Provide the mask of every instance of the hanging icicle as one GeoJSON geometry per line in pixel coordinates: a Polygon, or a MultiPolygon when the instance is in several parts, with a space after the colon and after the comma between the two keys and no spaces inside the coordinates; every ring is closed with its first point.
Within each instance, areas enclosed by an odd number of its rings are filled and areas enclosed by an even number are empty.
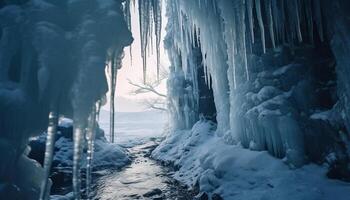
{"type": "Polygon", "coordinates": [[[271,41],[272,43],[272,47],[275,48],[276,48],[275,37],[274,29],[274,25],[272,11],[272,4],[271,0],[265,0],[265,6],[267,18],[268,19],[267,21],[269,29],[271,41]]]}
{"type": "Polygon", "coordinates": [[[156,42],[157,64],[157,74],[159,79],[160,59],[160,47],[161,39],[162,17],[162,0],[152,0],[148,1],[142,0],[138,0],[139,12],[140,35],[141,41],[141,55],[143,62],[143,78],[145,83],[146,81],[147,61],[147,57],[151,51],[153,51],[153,30],[154,28],[154,33],[156,37],[156,42]]]}
{"type": "Polygon", "coordinates": [[[162,0],[153,0],[152,3],[153,9],[154,27],[155,25],[154,29],[156,37],[156,45],[157,63],[157,77],[159,81],[160,65],[160,48],[161,38],[162,20],[162,0]]]}
{"type": "Polygon", "coordinates": [[[313,2],[314,16],[318,31],[319,35],[321,41],[324,41],[323,24],[322,19],[322,13],[321,9],[320,0],[314,0],[313,2]]]}
{"type": "Polygon", "coordinates": [[[264,25],[262,16],[260,0],[255,0],[256,11],[258,22],[260,28],[261,34],[261,40],[264,54],[265,53],[266,53],[265,35],[264,25]]]}
{"type": "Polygon", "coordinates": [[[81,180],[80,173],[81,161],[82,149],[82,145],[84,133],[84,129],[83,125],[77,122],[75,122],[74,127],[73,137],[74,143],[73,166],[73,191],[75,199],[76,200],[80,200],[81,198],[80,192],[81,188],[81,180]]]}
{"type": "Polygon", "coordinates": [[[150,8],[149,1],[140,0],[138,1],[139,11],[139,19],[140,29],[141,49],[141,55],[143,62],[143,76],[144,84],[146,81],[147,59],[147,57],[148,39],[150,28],[150,20],[151,22],[150,15],[150,8]]]}
{"type": "MultiPolygon", "coordinates": [[[[129,31],[132,32],[131,15],[131,10],[132,4],[134,4],[135,3],[134,0],[126,0],[124,4],[124,10],[125,20],[126,20],[129,31]],[[133,1],[133,3],[131,2],[133,1]]],[[[129,47],[129,51],[131,66],[132,66],[133,55],[132,54],[132,42],[129,47]]]]}
{"type": "Polygon", "coordinates": [[[110,63],[110,142],[114,143],[115,135],[115,94],[117,78],[117,73],[118,67],[117,62],[118,62],[116,57],[117,53],[116,50],[114,50],[111,56],[110,63]]]}
{"type": "Polygon", "coordinates": [[[56,111],[53,111],[49,113],[49,124],[47,132],[46,144],[44,161],[44,165],[45,177],[42,183],[41,188],[40,196],[40,200],[47,200],[49,196],[48,185],[48,181],[50,173],[53,157],[54,148],[55,142],[55,136],[57,131],[58,119],[58,115],[56,111]]]}
{"type": "Polygon", "coordinates": [[[86,134],[87,148],[87,155],[86,174],[86,195],[87,199],[90,199],[91,185],[91,178],[92,164],[94,149],[94,144],[96,128],[96,106],[93,106],[92,111],[89,118],[88,126],[86,134]]]}
{"type": "Polygon", "coordinates": [[[255,41],[254,34],[254,25],[253,10],[253,6],[254,2],[253,1],[255,0],[247,0],[246,4],[247,6],[248,18],[250,31],[251,35],[252,43],[256,42],[255,41]]]}

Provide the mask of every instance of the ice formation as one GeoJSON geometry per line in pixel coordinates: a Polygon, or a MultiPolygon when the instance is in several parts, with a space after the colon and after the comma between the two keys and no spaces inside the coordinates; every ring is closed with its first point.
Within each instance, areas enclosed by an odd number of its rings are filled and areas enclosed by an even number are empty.
{"type": "MultiPolygon", "coordinates": [[[[0,1],[0,75],[0,108],[1,112],[0,129],[0,148],[1,152],[0,171],[0,182],[19,189],[18,193],[30,199],[47,199],[51,185],[47,180],[52,158],[53,139],[56,132],[55,128],[57,118],[63,116],[74,119],[74,161],[73,180],[75,199],[80,199],[80,166],[82,155],[82,148],[88,143],[90,153],[93,146],[93,138],[92,131],[95,121],[93,116],[95,104],[99,101],[104,101],[108,86],[105,74],[105,67],[112,59],[116,63],[120,63],[123,48],[131,44],[132,38],[124,17],[121,0],[93,0],[89,1],[81,0],[64,1],[42,0],[14,1],[0,1]],[[28,138],[37,135],[46,128],[49,123],[44,169],[26,158],[26,149],[28,138]],[[18,172],[24,164],[27,176],[19,177],[23,172],[18,172]]],[[[116,72],[112,77],[116,78],[116,72]]],[[[89,155],[89,161],[93,156],[89,155]]]]}
{"type": "Polygon", "coordinates": [[[151,45],[153,44],[153,33],[156,37],[156,43],[157,65],[157,73],[159,79],[160,57],[160,48],[161,38],[162,16],[162,0],[138,0],[139,19],[140,27],[141,49],[141,56],[143,60],[143,78],[146,82],[147,61],[147,57],[150,52],[148,51],[153,49],[151,45]],[[152,32],[154,28],[154,33],[152,32]]]}
{"type": "MultiPolygon", "coordinates": [[[[349,8],[349,4],[342,0],[332,2],[321,0],[201,0],[194,1],[177,0],[169,0],[167,10],[169,20],[165,42],[172,65],[168,83],[169,103],[174,129],[190,128],[202,116],[206,117],[208,110],[203,105],[203,99],[213,98],[217,124],[217,134],[222,137],[229,143],[238,143],[253,150],[266,150],[274,156],[286,159],[290,165],[297,167],[309,160],[321,163],[325,155],[342,147],[335,144],[337,140],[327,139],[348,137],[344,125],[349,131],[349,109],[347,103],[349,96],[349,79],[345,77],[344,72],[348,71],[349,60],[345,51],[349,49],[349,25],[345,8],[349,8]],[[331,122],[314,121],[308,117],[319,110],[332,110],[331,122]],[[204,80],[209,89],[205,94],[203,86],[197,87],[204,80]],[[329,134],[323,132],[324,127],[328,127],[329,134]],[[315,132],[323,133],[320,137],[315,136],[315,132]],[[198,76],[202,69],[204,73],[198,76]],[[320,147],[317,151],[314,146],[320,147]],[[340,12],[339,15],[332,12],[340,12]]],[[[340,157],[346,158],[346,151],[341,150],[340,157]]],[[[340,139],[346,144],[346,140],[340,139]]]]}
{"type": "MultiPolygon", "coordinates": [[[[169,107],[173,129],[190,129],[200,119],[207,118],[217,123],[216,134],[230,144],[238,144],[255,151],[266,150],[275,157],[284,158],[291,167],[300,167],[307,161],[322,163],[329,154],[336,152],[341,165],[334,163],[335,171],[349,162],[347,137],[350,129],[350,83],[349,79],[350,25],[348,18],[349,1],[342,0],[167,0],[168,25],[165,43],[171,64],[168,82],[169,107]]],[[[0,77],[0,181],[20,190],[23,195],[33,199],[47,199],[49,187],[48,174],[52,157],[53,140],[55,133],[56,119],[62,116],[71,117],[74,121],[73,187],[75,199],[81,199],[81,190],[80,172],[83,147],[88,146],[87,169],[91,171],[91,164],[94,138],[93,133],[100,106],[106,99],[105,95],[109,84],[111,109],[110,140],[114,142],[114,100],[117,88],[116,81],[124,49],[132,43],[130,6],[138,6],[140,22],[141,51],[145,82],[147,57],[151,53],[153,42],[156,46],[158,73],[159,71],[162,16],[162,0],[139,0],[136,5],[135,0],[72,0],[66,1],[44,0],[0,1],[0,77]],[[49,123],[44,169],[26,157],[28,138],[38,134],[46,128],[49,123]],[[26,172],[34,175],[18,176],[26,172]],[[106,69],[109,77],[105,76],[106,69]]],[[[89,188],[90,173],[88,174],[87,193],[89,188]]],[[[333,172],[332,176],[346,177],[333,172]]]]}

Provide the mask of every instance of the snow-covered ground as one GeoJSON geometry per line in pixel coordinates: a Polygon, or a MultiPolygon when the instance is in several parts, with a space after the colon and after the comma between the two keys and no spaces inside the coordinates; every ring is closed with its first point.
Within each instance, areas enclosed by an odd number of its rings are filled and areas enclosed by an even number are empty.
{"type": "MultiPolygon", "coordinates": [[[[164,132],[166,126],[167,120],[167,115],[165,112],[153,111],[145,111],[141,112],[117,112],[115,118],[115,139],[116,143],[125,147],[130,147],[141,143],[154,137],[160,137],[164,132]]],[[[101,110],[100,114],[100,118],[99,122],[100,128],[104,130],[107,138],[109,138],[109,111],[101,110]]]]}
{"type": "Polygon", "coordinates": [[[312,164],[296,169],[291,168],[281,160],[273,157],[264,151],[257,152],[245,149],[238,145],[229,145],[224,143],[223,139],[215,135],[215,125],[205,121],[200,121],[190,130],[177,131],[170,134],[152,154],[154,158],[174,165],[178,171],[173,175],[176,179],[192,187],[198,183],[201,191],[208,193],[209,195],[218,194],[225,200],[326,200],[334,199],[341,200],[348,200],[350,196],[350,184],[336,180],[331,180],[326,177],[327,166],[319,166],[312,164]]]}

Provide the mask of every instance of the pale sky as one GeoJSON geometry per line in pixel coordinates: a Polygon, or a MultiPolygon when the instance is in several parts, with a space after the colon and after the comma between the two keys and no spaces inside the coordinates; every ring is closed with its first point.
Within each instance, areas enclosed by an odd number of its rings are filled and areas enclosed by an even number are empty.
{"type": "MultiPolygon", "coordinates": [[[[129,79],[135,82],[141,83],[143,79],[143,69],[141,56],[140,35],[139,22],[139,18],[137,10],[137,6],[134,10],[133,7],[131,12],[132,28],[132,33],[134,40],[132,47],[132,64],[130,57],[129,48],[125,48],[125,56],[123,60],[122,68],[118,71],[117,90],[117,95],[129,98],[134,98],[136,97],[130,94],[131,86],[129,85],[127,80],[129,79]]],[[[165,1],[163,1],[163,16],[162,31],[161,54],[161,65],[168,69],[169,65],[169,61],[165,51],[163,47],[163,41],[165,33],[165,26],[167,22],[165,15],[165,6],[164,8],[165,1]]],[[[147,63],[147,75],[150,76],[156,77],[157,70],[156,59],[156,53],[154,48],[153,54],[154,55],[149,55],[147,63]]],[[[164,82],[160,89],[165,93],[166,88],[164,82]]],[[[155,37],[154,35],[154,46],[155,49],[155,37]]]]}
{"type": "MultiPolygon", "coordinates": [[[[133,95],[131,92],[133,87],[128,83],[128,79],[136,83],[142,83],[143,79],[143,70],[141,54],[140,35],[139,20],[137,2],[136,4],[136,8],[132,8],[131,11],[132,33],[134,40],[132,46],[132,62],[131,60],[129,47],[124,49],[125,56],[122,62],[122,68],[118,72],[116,91],[117,96],[116,101],[116,107],[117,111],[127,112],[130,111],[139,111],[143,109],[142,106],[137,107],[137,102],[142,101],[143,98],[149,98],[153,96],[152,94],[133,95]],[[130,104],[126,103],[130,100],[130,104]]],[[[162,37],[160,51],[161,60],[160,65],[167,69],[171,66],[163,46],[163,42],[165,34],[165,28],[167,21],[165,14],[165,1],[163,1],[162,18],[163,19],[162,26],[162,37]]],[[[152,54],[147,58],[147,75],[156,78],[157,69],[156,54],[155,49],[154,49],[152,54]]],[[[166,81],[163,81],[158,90],[166,95],[166,81]]],[[[103,108],[109,110],[109,102],[103,108]]],[[[153,47],[155,48],[155,39],[154,35],[154,43],[153,47]]]]}

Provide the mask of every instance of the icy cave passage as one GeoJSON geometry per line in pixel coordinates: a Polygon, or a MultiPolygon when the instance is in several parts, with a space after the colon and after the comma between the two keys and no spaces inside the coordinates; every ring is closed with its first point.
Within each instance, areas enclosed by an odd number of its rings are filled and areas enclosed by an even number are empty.
{"type": "Polygon", "coordinates": [[[0,5],[0,199],[38,200],[55,199],[151,199],[300,200],[348,200],[350,196],[350,16],[350,1],[344,0],[106,0],[1,0],[0,5]],[[123,85],[118,85],[118,75],[123,68],[124,53],[130,57],[140,57],[142,61],[133,63],[133,68],[142,69],[142,82],[138,91],[155,90],[155,83],[150,83],[149,75],[153,65],[156,79],[162,79],[162,57],[167,57],[170,63],[166,67],[167,95],[163,94],[167,116],[148,112],[136,113],[118,113],[117,95],[123,85]],[[135,54],[134,38],[140,48],[135,54]],[[139,32],[132,30],[136,20],[139,32]],[[162,55],[163,45],[168,55],[162,55]],[[127,135],[123,144],[122,134],[127,135]],[[152,54],[155,61],[150,64],[152,54]]]}

